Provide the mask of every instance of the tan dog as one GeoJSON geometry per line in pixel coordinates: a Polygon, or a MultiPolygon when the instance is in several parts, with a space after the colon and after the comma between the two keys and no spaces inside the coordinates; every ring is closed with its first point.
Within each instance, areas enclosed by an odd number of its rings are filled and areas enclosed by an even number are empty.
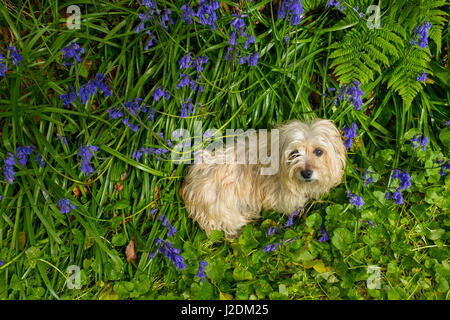
{"type": "Polygon", "coordinates": [[[293,120],[277,127],[264,138],[260,131],[256,134],[257,148],[246,143],[238,145],[227,143],[226,148],[212,151],[204,149],[196,156],[201,156],[203,161],[190,166],[181,194],[189,214],[206,232],[209,237],[211,230],[222,230],[228,239],[237,238],[242,227],[251,221],[259,218],[261,210],[272,210],[288,215],[311,199],[316,199],[340,182],[345,168],[345,148],[339,131],[330,120],[316,119],[308,123],[293,120]],[[264,149],[270,155],[272,163],[264,162],[260,152],[264,149]],[[247,162],[243,163],[235,160],[245,154],[247,162]],[[275,165],[278,170],[271,172],[268,168],[275,165]],[[233,157],[235,161],[225,161],[233,157]]]}

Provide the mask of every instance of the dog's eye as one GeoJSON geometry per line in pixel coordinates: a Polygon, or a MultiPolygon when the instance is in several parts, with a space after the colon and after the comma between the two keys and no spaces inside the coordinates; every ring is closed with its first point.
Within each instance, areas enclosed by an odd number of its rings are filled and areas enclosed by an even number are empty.
{"type": "Polygon", "coordinates": [[[323,155],[323,151],[320,149],[315,149],[314,152],[314,154],[318,157],[322,156],[323,155]]]}
{"type": "Polygon", "coordinates": [[[288,159],[291,160],[299,156],[299,152],[297,150],[293,150],[295,151],[290,152],[288,159]]]}

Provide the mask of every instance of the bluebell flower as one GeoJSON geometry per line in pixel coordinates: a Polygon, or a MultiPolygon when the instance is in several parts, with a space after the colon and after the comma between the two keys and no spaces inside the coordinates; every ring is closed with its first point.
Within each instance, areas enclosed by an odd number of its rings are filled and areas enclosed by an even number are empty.
{"type": "Polygon", "coordinates": [[[148,117],[148,120],[152,122],[154,122],[155,118],[154,120],[154,109],[153,106],[150,110],[148,117]]]}
{"type": "Polygon", "coordinates": [[[81,145],[78,150],[78,151],[77,155],[81,157],[81,171],[87,175],[85,176],[89,176],[93,171],[93,169],[90,165],[90,162],[89,162],[94,153],[98,151],[98,148],[94,146],[90,145],[91,146],[85,145],[81,145]]]}
{"type": "Polygon", "coordinates": [[[32,150],[36,148],[32,145],[28,146],[23,146],[17,147],[16,152],[16,157],[20,165],[23,166],[26,164],[27,160],[27,158],[32,151],[32,150]]]}
{"type": "Polygon", "coordinates": [[[157,87],[153,93],[153,100],[154,102],[159,101],[161,97],[162,97],[168,100],[170,97],[170,96],[167,91],[163,91],[160,86],[158,89],[157,87]]]}
{"type": "Polygon", "coordinates": [[[187,117],[188,113],[190,116],[193,112],[193,105],[190,99],[188,97],[187,101],[181,104],[180,113],[180,118],[184,118],[187,117]]]}
{"type": "Polygon", "coordinates": [[[60,97],[61,101],[62,99],[63,104],[66,108],[70,108],[71,103],[76,100],[76,96],[73,90],[73,87],[71,86],[69,86],[69,92],[65,93],[67,94],[61,94],[60,97]]]}
{"type": "Polygon", "coordinates": [[[135,161],[139,162],[140,159],[143,154],[144,153],[140,150],[136,150],[135,152],[134,150],[131,156],[135,161]]]}
{"type": "Polygon", "coordinates": [[[22,59],[22,58],[18,53],[15,46],[11,46],[7,48],[10,52],[10,57],[12,61],[13,65],[17,66],[22,59]]]}
{"type": "Polygon", "coordinates": [[[293,217],[297,215],[299,212],[299,211],[297,208],[289,217],[285,225],[284,226],[285,228],[290,227],[293,223],[293,217]]]}
{"type": "Polygon", "coordinates": [[[114,119],[121,118],[123,115],[123,113],[121,109],[120,108],[116,108],[112,107],[113,108],[108,109],[108,114],[110,119],[114,119]]]}
{"type": "Polygon", "coordinates": [[[81,102],[83,105],[89,100],[89,96],[90,94],[89,89],[87,85],[82,85],[77,93],[78,97],[79,97],[81,102]]]}
{"type": "Polygon", "coordinates": [[[283,19],[287,16],[288,18],[290,15],[290,23],[292,26],[296,26],[300,21],[300,16],[303,12],[303,8],[302,8],[300,0],[284,0],[281,4],[278,12],[277,19],[278,20],[283,19]]]}
{"type": "Polygon", "coordinates": [[[133,32],[138,33],[142,30],[144,30],[145,26],[145,21],[147,20],[148,14],[149,13],[140,13],[138,16],[140,20],[140,22],[138,26],[135,30],[135,31],[133,32]]]}
{"type": "MultiPolygon", "coordinates": [[[[79,64],[82,61],[80,56],[84,54],[85,50],[76,43],[74,42],[68,46],[61,49],[62,56],[63,60],[66,60],[72,58],[76,60],[79,64]]],[[[62,65],[67,67],[71,65],[71,63],[67,61],[63,61],[62,65]]]]}
{"type": "Polygon", "coordinates": [[[192,17],[196,16],[195,15],[195,12],[189,5],[185,3],[181,8],[182,17],[182,21],[185,22],[189,23],[187,24],[192,24],[193,22],[192,17]]]}
{"type": "Polygon", "coordinates": [[[111,94],[111,93],[103,81],[104,75],[102,74],[97,73],[94,78],[92,87],[93,87],[93,95],[95,92],[95,90],[101,90],[105,96],[110,96],[111,94]]]}
{"type": "Polygon", "coordinates": [[[319,231],[321,235],[321,236],[318,240],[318,242],[325,242],[329,240],[329,238],[324,227],[322,225],[319,230],[319,231]]]}
{"type": "Polygon", "coordinates": [[[169,242],[156,237],[155,242],[158,247],[158,251],[159,253],[163,253],[163,251],[165,256],[177,269],[181,270],[185,268],[186,266],[184,263],[184,258],[180,255],[179,254],[180,250],[176,248],[169,242]]]}
{"type": "Polygon", "coordinates": [[[149,31],[146,32],[150,37],[146,44],[144,48],[144,50],[150,50],[148,49],[155,44],[152,42],[157,42],[156,36],[155,36],[149,31]]]}
{"type": "Polygon", "coordinates": [[[61,198],[58,202],[59,209],[60,213],[65,214],[65,213],[69,213],[71,210],[76,208],[77,207],[68,201],[70,200],[63,198],[61,198]]]}
{"type": "Polygon", "coordinates": [[[188,86],[190,82],[189,78],[187,74],[181,73],[180,75],[180,79],[176,86],[176,89],[179,89],[183,87],[188,86]]]}
{"type": "Polygon", "coordinates": [[[277,233],[278,229],[278,228],[273,227],[269,227],[269,228],[266,234],[268,236],[272,235],[276,233],[277,233]]]}
{"type": "Polygon", "coordinates": [[[396,188],[398,189],[392,194],[392,199],[393,199],[395,204],[399,204],[399,205],[403,203],[403,198],[400,191],[400,188],[396,188]]]}
{"type": "Polygon", "coordinates": [[[173,21],[169,16],[171,12],[171,10],[170,9],[166,9],[162,15],[161,14],[161,19],[160,24],[162,28],[166,31],[168,30],[168,27],[166,23],[173,24],[173,21]]]}
{"type": "Polygon", "coordinates": [[[443,176],[445,175],[445,171],[443,170],[450,170],[450,166],[449,161],[445,161],[445,162],[438,160],[435,161],[440,165],[440,168],[439,175],[443,176]]]}
{"type": "Polygon", "coordinates": [[[122,123],[126,125],[128,128],[134,132],[137,132],[138,130],[138,126],[136,125],[134,125],[130,123],[128,118],[124,118],[122,121],[122,123]]]}
{"type": "Polygon", "coordinates": [[[407,172],[402,170],[402,171],[398,176],[399,182],[399,186],[400,190],[404,190],[408,187],[411,186],[411,181],[410,183],[411,178],[407,172]]]}
{"type": "Polygon", "coordinates": [[[67,145],[67,140],[65,136],[60,136],[59,134],[56,138],[56,140],[61,140],[61,141],[63,145],[67,145]]]}
{"type": "Polygon", "coordinates": [[[361,107],[363,103],[362,101],[362,97],[365,93],[360,89],[359,85],[360,85],[357,81],[353,80],[347,87],[346,94],[351,97],[351,104],[354,106],[354,110],[361,110],[361,107]]]}
{"type": "Polygon", "coordinates": [[[362,177],[364,180],[364,186],[367,186],[369,183],[374,181],[373,176],[372,176],[370,171],[366,169],[365,172],[362,177]]]}
{"type": "Polygon", "coordinates": [[[427,139],[426,135],[422,134],[424,135],[414,135],[410,140],[414,149],[420,145],[425,152],[425,150],[426,144],[428,143],[428,139],[427,139]]]}
{"type": "Polygon", "coordinates": [[[206,261],[202,260],[199,264],[199,266],[196,276],[200,278],[203,283],[204,281],[204,279],[206,276],[204,272],[204,268],[206,267],[207,263],[206,261]]]}
{"type": "Polygon", "coordinates": [[[344,145],[348,151],[352,145],[352,141],[356,136],[357,125],[353,122],[349,127],[344,127],[340,130],[342,131],[345,138],[344,145]]]}
{"type": "Polygon", "coordinates": [[[4,63],[4,59],[5,60],[2,54],[0,52],[0,76],[3,77],[5,76],[5,71],[6,73],[7,69],[4,63]]]}
{"type": "Polygon", "coordinates": [[[278,243],[274,243],[266,245],[262,250],[263,252],[267,252],[271,251],[274,252],[276,248],[277,247],[284,243],[287,244],[291,242],[297,240],[294,238],[287,240],[280,240],[282,241],[278,243]]]}
{"type": "Polygon", "coordinates": [[[255,66],[257,65],[258,57],[259,57],[258,53],[254,52],[256,53],[250,54],[245,58],[247,62],[250,66],[255,66]]]}
{"type": "Polygon", "coordinates": [[[418,45],[420,49],[424,49],[426,46],[428,42],[428,30],[431,26],[429,22],[425,21],[418,29],[416,26],[413,30],[413,36],[410,42],[413,45],[418,45]],[[417,40],[416,42],[416,38],[418,38],[417,40]]]}
{"type": "Polygon", "coordinates": [[[358,196],[354,194],[350,193],[351,192],[347,190],[346,192],[347,196],[349,199],[350,204],[357,206],[359,210],[362,206],[363,206],[364,202],[361,197],[358,196]]]}
{"type": "Polygon", "coordinates": [[[426,82],[427,77],[426,76],[425,70],[422,70],[421,74],[417,76],[416,77],[416,82],[423,81],[421,82],[426,82]]]}
{"type": "Polygon", "coordinates": [[[38,163],[39,167],[43,167],[44,163],[44,162],[39,155],[40,154],[36,154],[35,159],[36,162],[38,163]]]}
{"type": "Polygon", "coordinates": [[[4,159],[4,161],[3,172],[5,177],[5,181],[10,183],[11,185],[15,179],[14,177],[15,173],[13,169],[13,167],[15,163],[14,155],[12,153],[8,152],[7,153],[4,159]]]}
{"type": "Polygon", "coordinates": [[[196,16],[198,19],[199,23],[210,26],[211,30],[216,30],[215,23],[217,19],[217,15],[216,11],[219,7],[219,3],[216,1],[211,1],[207,4],[207,0],[199,0],[199,6],[197,11],[196,16]]]}

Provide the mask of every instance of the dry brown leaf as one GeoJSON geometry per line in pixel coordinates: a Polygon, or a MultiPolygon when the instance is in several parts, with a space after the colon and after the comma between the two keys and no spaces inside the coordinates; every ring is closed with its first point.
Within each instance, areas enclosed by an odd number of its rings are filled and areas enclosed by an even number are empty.
{"type": "Polygon", "coordinates": [[[129,264],[130,262],[130,260],[136,261],[137,257],[135,252],[134,243],[134,239],[132,238],[126,248],[126,259],[129,264]]]}
{"type": "Polygon", "coordinates": [[[23,250],[25,246],[26,242],[26,236],[25,232],[21,231],[20,233],[19,231],[18,238],[18,242],[19,250],[23,250]]]}

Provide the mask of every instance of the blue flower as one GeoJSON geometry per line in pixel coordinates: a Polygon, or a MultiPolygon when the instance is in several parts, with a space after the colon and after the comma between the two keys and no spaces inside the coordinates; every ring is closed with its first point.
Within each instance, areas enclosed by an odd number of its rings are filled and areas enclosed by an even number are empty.
{"type": "Polygon", "coordinates": [[[5,76],[5,71],[7,71],[7,69],[4,63],[4,59],[5,60],[2,54],[0,52],[0,76],[3,77],[5,76]]]}
{"type": "Polygon", "coordinates": [[[8,152],[7,153],[4,159],[4,161],[3,172],[5,177],[5,181],[10,183],[11,185],[15,179],[14,177],[15,173],[13,169],[13,167],[15,163],[14,155],[12,153],[8,152]]]}
{"type": "Polygon", "coordinates": [[[290,23],[292,26],[296,26],[300,21],[300,16],[303,12],[303,8],[302,8],[300,0],[284,0],[281,4],[278,13],[277,20],[283,19],[287,16],[291,16],[290,19],[290,23]]]}
{"type": "Polygon", "coordinates": [[[410,42],[413,45],[418,45],[420,49],[424,49],[426,46],[428,42],[428,30],[431,26],[429,22],[425,21],[418,29],[416,26],[413,30],[413,36],[410,42]],[[416,42],[416,37],[418,37],[417,41],[416,42]]]}
{"type": "Polygon", "coordinates": [[[150,37],[146,44],[144,48],[144,50],[149,50],[150,47],[153,46],[154,42],[153,44],[154,41],[157,42],[157,40],[155,36],[149,31],[146,32],[150,37]]]}
{"type": "Polygon", "coordinates": [[[66,108],[70,108],[71,103],[76,100],[76,96],[73,90],[73,87],[71,86],[69,86],[69,92],[65,93],[67,94],[61,94],[60,97],[61,101],[62,99],[63,104],[66,108]]]}
{"type": "Polygon", "coordinates": [[[414,149],[420,145],[421,145],[423,150],[425,150],[426,144],[428,143],[428,139],[427,139],[426,135],[422,134],[424,135],[414,135],[412,139],[410,140],[414,149]]]}
{"type": "Polygon", "coordinates": [[[403,203],[403,198],[400,191],[400,188],[398,188],[392,195],[392,199],[393,199],[395,204],[399,204],[399,205],[403,203]]]}
{"type": "Polygon", "coordinates": [[[185,22],[189,23],[187,24],[192,24],[193,22],[192,17],[196,16],[194,11],[191,7],[186,4],[184,4],[181,8],[182,17],[182,21],[185,22]]]}
{"type": "Polygon", "coordinates": [[[41,167],[44,165],[44,161],[40,158],[39,154],[36,154],[35,159],[35,160],[38,164],[40,168],[41,167]]]}
{"type": "Polygon", "coordinates": [[[16,158],[17,158],[20,165],[23,166],[26,164],[27,160],[27,158],[32,151],[35,147],[31,145],[29,146],[23,146],[17,147],[16,154],[16,158]]]}
{"type": "Polygon", "coordinates": [[[196,276],[200,278],[203,283],[204,281],[204,279],[206,276],[204,272],[204,269],[207,264],[207,262],[203,260],[199,263],[199,266],[196,276]]]}
{"type": "Polygon", "coordinates": [[[184,118],[187,117],[188,113],[190,116],[193,112],[193,105],[190,99],[188,97],[187,101],[181,104],[180,113],[180,118],[184,118]]]}
{"type": "MultiPolygon", "coordinates": [[[[81,61],[81,57],[79,56],[85,54],[85,50],[76,43],[74,42],[68,46],[61,49],[62,56],[63,60],[66,60],[70,58],[74,58],[79,64],[81,61]]],[[[67,67],[71,65],[71,63],[67,61],[63,61],[62,65],[67,67]]]]}
{"type": "Polygon", "coordinates": [[[108,109],[109,118],[111,119],[115,119],[119,118],[123,116],[123,113],[121,109],[119,108],[112,108],[108,109]]]}
{"type": "Polygon", "coordinates": [[[321,232],[321,237],[317,240],[320,242],[325,242],[329,240],[329,238],[324,227],[322,225],[319,230],[320,234],[321,232]]]}
{"type": "Polygon", "coordinates": [[[59,134],[56,138],[56,140],[61,140],[62,144],[65,145],[67,144],[67,140],[65,136],[60,136],[59,134]]]}
{"type": "Polygon", "coordinates": [[[423,81],[421,82],[426,82],[427,77],[426,76],[425,70],[422,70],[421,74],[417,76],[416,77],[416,82],[423,81]]]}
{"type": "Polygon", "coordinates": [[[122,121],[122,123],[126,125],[128,128],[134,132],[137,132],[138,130],[138,126],[136,125],[132,125],[134,124],[129,123],[129,119],[128,118],[124,118],[122,121]]]}
{"type": "Polygon", "coordinates": [[[360,89],[359,85],[360,85],[357,81],[353,80],[347,87],[347,89],[346,94],[350,96],[352,99],[351,103],[354,107],[354,110],[361,110],[361,107],[363,103],[362,101],[362,97],[365,93],[360,89]]]}
{"type": "Polygon", "coordinates": [[[369,183],[374,181],[373,176],[372,176],[370,171],[366,169],[365,172],[362,177],[364,180],[364,186],[367,186],[369,183]]]}
{"type": "Polygon", "coordinates": [[[60,213],[65,214],[65,213],[69,213],[71,209],[75,209],[76,207],[76,206],[70,203],[68,199],[62,198],[58,201],[58,204],[60,213]]]}
{"type": "Polygon", "coordinates": [[[347,196],[349,199],[350,204],[357,206],[359,210],[362,206],[363,206],[364,202],[361,197],[358,196],[351,193],[347,190],[346,192],[347,196]]]}
{"type": "Polygon", "coordinates": [[[90,165],[89,161],[93,155],[94,153],[98,151],[97,147],[90,145],[92,146],[81,145],[78,150],[77,156],[81,156],[81,171],[87,175],[85,176],[89,176],[89,174],[93,172],[93,168],[90,165]]]}
{"type": "Polygon", "coordinates": [[[153,93],[153,100],[154,102],[159,101],[161,97],[162,97],[168,100],[170,97],[170,96],[167,91],[163,91],[160,86],[158,89],[157,87],[153,93]]]}
{"type": "Polygon", "coordinates": [[[7,48],[10,52],[10,57],[12,61],[13,65],[17,66],[22,59],[22,58],[18,53],[15,47],[16,46],[11,46],[7,48]]]}
{"type": "Polygon", "coordinates": [[[257,65],[258,57],[259,57],[258,53],[254,52],[256,53],[250,54],[245,58],[248,64],[248,65],[252,66],[256,66],[257,65]]]}
{"type": "Polygon", "coordinates": [[[180,250],[176,248],[169,242],[156,237],[155,242],[158,247],[158,251],[159,253],[163,253],[163,251],[165,256],[177,269],[181,270],[185,268],[186,266],[184,263],[184,258],[180,255],[179,254],[180,250]]]}
{"type": "Polygon", "coordinates": [[[344,127],[340,130],[342,131],[345,138],[344,145],[348,151],[352,145],[352,139],[356,137],[356,133],[357,127],[355,123],[354,122],[348,127],[344,127]]]}

